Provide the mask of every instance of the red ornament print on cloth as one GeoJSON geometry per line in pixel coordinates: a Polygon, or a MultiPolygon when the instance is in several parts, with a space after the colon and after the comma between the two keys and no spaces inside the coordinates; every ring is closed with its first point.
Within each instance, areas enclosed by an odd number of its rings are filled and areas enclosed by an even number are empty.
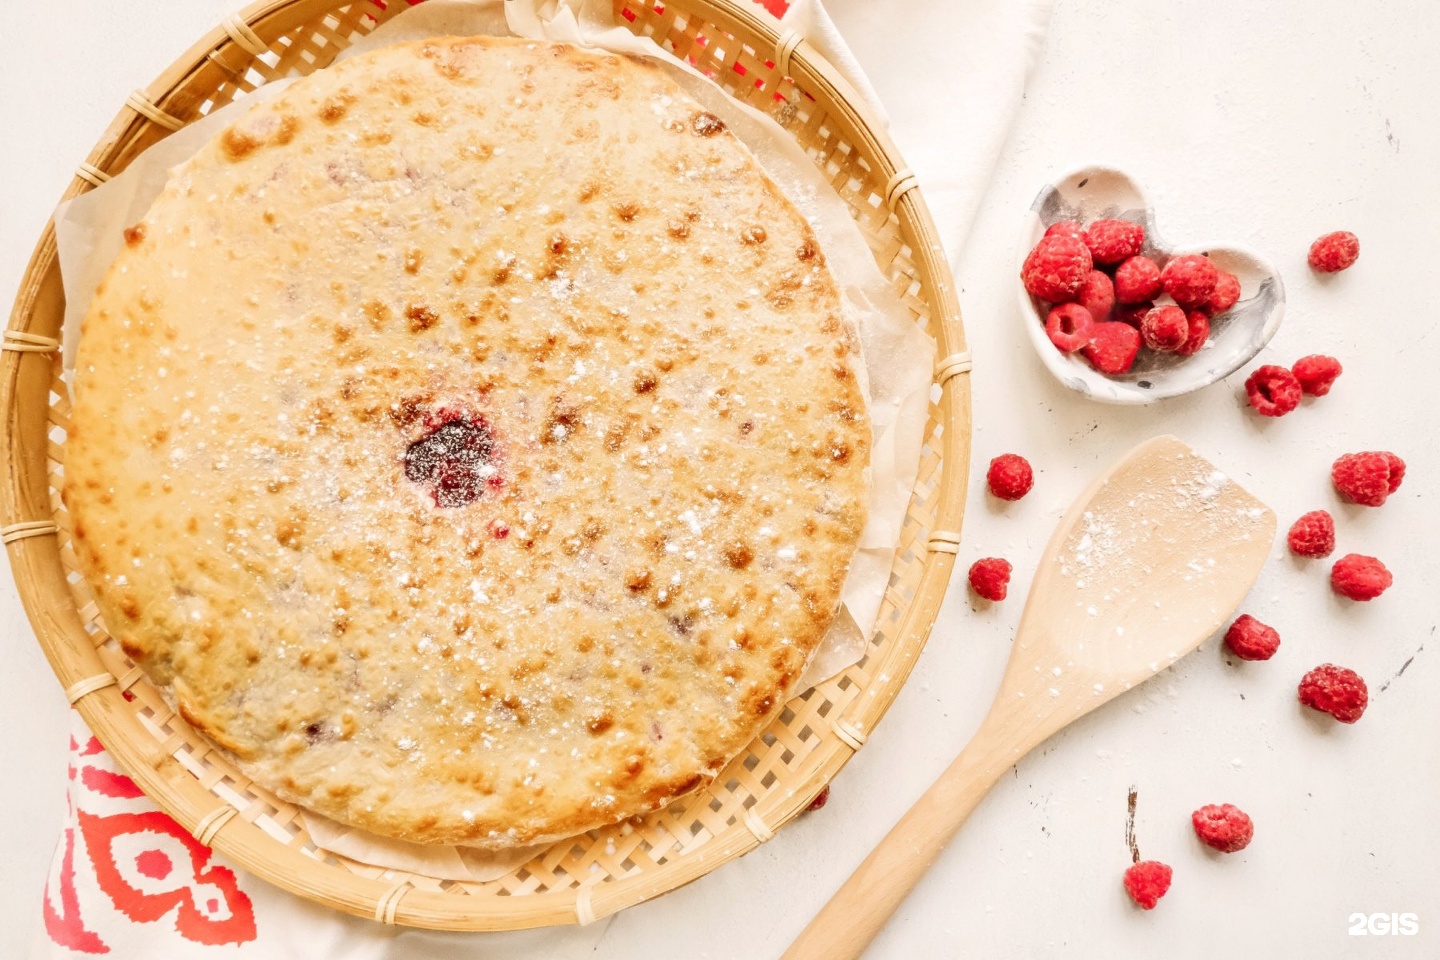
{"type": "Polygon", "coordinates": [[[70,739],[70,814],[43,903],[45,930],[54,943],[75,953],[99,955],[125,949],[126,934],[114,924],[149,924],[173,919],[173,932],[185,941],[206,947],[249,943],[257,939],[253,903],[239,886],[235,872],[212,859],[212,851],[195,840],[170,817],[154,808],[131,778],[117,770],[97,738],[86,736],[70,739]]]}
{"type": "Polygon", "coordinates": [[[76,891],[74,862],[75,830],[66,828],[62,837],[63,851],[58,880],[60,904],[58,911],[52,899],[52,890],[47,889],[43,904],[43,915],[46,932],[53,942],[79,953],[96,954],[109,953],[109,948],[96,933],[86,928],[80,916],[78,896],[76,891]]]}
{"type": "Polygon", "coordinates": [[[127,917],[138,922],[155,922],[177,908],[175,929],[188,940],[209,945],[253,941],[256,932],[251,902],[236,883],[235,873],[221,865],[208,865],[212,852],[193,839],[170,816],[158,811],[99,817],[80,811],[77,820],[101,888],[127,917]],[[176,870],[176,861],[188,865],[189,869],[176,870]]]}

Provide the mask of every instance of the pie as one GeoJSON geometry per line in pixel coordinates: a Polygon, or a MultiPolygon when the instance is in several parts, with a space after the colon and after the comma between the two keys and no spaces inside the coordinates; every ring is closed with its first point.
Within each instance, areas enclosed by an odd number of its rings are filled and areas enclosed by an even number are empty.
{"type": "Polygon", "coordinates": [[[730,131],[650,61],[510,38],[437,38],[378,49],[313,74],[248,112],[173,172],[161,196],[133,228],[84,319],[63,485],[77,552],[110,634],[171,698],[178,712],[278,796],[348,825],[411,841],[509,847],[557,839],[653,810],[709,781],[778,713],[831,621],[866,517],[870,433],[854,338],[824,255],[806,221],[730,131]]]}

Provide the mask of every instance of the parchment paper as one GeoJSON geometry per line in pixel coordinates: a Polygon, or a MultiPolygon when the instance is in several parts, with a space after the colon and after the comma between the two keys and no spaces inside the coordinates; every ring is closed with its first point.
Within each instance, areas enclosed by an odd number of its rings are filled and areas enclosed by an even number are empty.
{"type": "MultiPolygon", "coordinates": [[[[440,35],[515,35],[653,57],[666,66],[685,91],[724,121],[811,224],[841,289],[846,316],[859,334],[863,364],[859,380],[866,389],[873,431],[869,517],[842,591],[843,605],[796,687],[798,693],[856,663],[863,654],[888,583],[895,545],[917,474],[934,359],[934,340],[917,328],[875,264],[864,238],[843,204],[806,154],[773,120],[727,96],[718,86],[650,41],[613,24],[609,0],[432,0],[401,14],[346,50],[341,59],[404,41],[440,35]]],[[[165,184],[170,168],[190,157],[252,105],[278,95],[292,80],[265,84],[249,96],[179,130],[146,151],[110,182],[58,207],[55,218],[58,250],[66,299],[63,354],[66,371],[73,371],[81,324],[95,291],[121,247],[124,228],[142,219],[165,184]]],[[[353,860],[445,878],[481,882],[502,876],[534,854],[532,849],[506,852],[416,844],[375,836],[306,812],[306,825],[317,845],[353,860]]]]}

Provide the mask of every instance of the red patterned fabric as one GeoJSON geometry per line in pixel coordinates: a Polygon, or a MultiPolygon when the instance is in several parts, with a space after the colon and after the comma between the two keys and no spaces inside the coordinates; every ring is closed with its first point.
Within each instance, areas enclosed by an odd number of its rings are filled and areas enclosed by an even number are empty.
{"type": "Polygon", "coordinates": [[[236,873],[188,834],[174,819],[154,808],[132,780],[118,769],[100,743],[76,719],[77,734],[71,737],[69,813],[46,888],[43,905],[44,928],[56,950],[54,956],[180,957],[203,956],[196,948],[244,944],[256,940],[257,926],[252,902],[236,873]]]}

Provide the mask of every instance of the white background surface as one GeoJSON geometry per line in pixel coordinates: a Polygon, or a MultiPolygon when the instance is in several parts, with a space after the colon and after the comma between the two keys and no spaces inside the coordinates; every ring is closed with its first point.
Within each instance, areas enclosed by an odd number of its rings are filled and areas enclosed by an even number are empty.
{"type": "MultiPolygon", "coordinates": [[[[1276,508],[1284,528],[1299,513],[1324,506],[1336,514],[1341,551],[1379,555],[1396,575],[1393,591],[1365,606],[1332,596],[1323,563],[1293,561],[1280,545],[1244,609],[1279,628],[1285,642],[1270,663],[1228,663],[1213,640],[1178,666],[1055,738],[1002,781],[873,947],[873,958],[1042,956],[1431,957],[1440,955],[1440,657],[1440,536],[1435,287],[1440,156],[1440,11],[1428,0],[1357,4],[1344,0],[1104,1],[1057,9],[1046,51],[957,276],[974,353],[976,463],[1011,449],[1031,457],[1039,476],[1030,498],[1004,508],[972,488],[960,569],[980,555],[1006,555],[1018,568],[1009,602],[974,612],[959,577],[911,682],[865,748],[837,779],[831,802],[746,858],[687,888],[617,916],[593,955],[602,959],[774,957],[971,734],[998,679],[1033,565],[1062,509],[1093,473],[1141,438],[1174,431],[1276,508]],[[1286,276],[1289,318],[1259,362],[1289,363],[1307,352],[1334,352],[1347,366],[1333,393],[1276,422],[1260,422],[1236,401],[1240,378],[1152,409],[1107,408],[1078,400],[1050,381],[1016,326],[1013,240],[1019,215],[1047,176],[1094,159],[1126,167],[1149,187],[1168,240],[1239,240],[1269,254],[1286,276]],[[1379,511],[1337,504],[1327,470],[1338,453],[1375,448],[1397,451],[1411,466],[1404,488],[1379,511]],[[1327,659],[1354,667],[1371,682],[1372,706],[1357,726],[1344,728],[1297,706],[1293,689],[1303,671],[1327,659]],[[1175,866],[1174,889],[1152,914],[1135,911],[1123,894],[1125,798],[1131,784],[1139,791],[1137,832],[1142,854],[1175,866]],[[1193,807],[1223,800],[1243,806],[1258,824],[1253,846],[1228,858],[1200,848],[1187,822],[1193,807]],[[1320,282],[1303,265],[1310,239],[1342,227],[1362,237],[1362,260],[1351,272],[1320,282]],[[1417,912],[1418,937],[1347,937],[1351,912],[1417,912]]],[[[231,0],[148,0],[127,3],[6,1],[1,24],[0,295],[13,294],[36,236],[74,169],[131,89],[145,83],[233,6],[231,0]]],[[[5,668],[0,675],[0,761],[7,780],[0,820],[0,958],[22,956],[38,922],[41,888],[64,807],[65,708],[6,576],[0,586],[5,668]]],[[[847,33],[884,100],[907,96],[904,73],[882,69],[901,46],[926,35],[925,21],[847,33]]],[[[832,0],[842,31],[862,4],[832,0]]],[[[925,131],[896,129],[902,149],[925,131]]]]}

